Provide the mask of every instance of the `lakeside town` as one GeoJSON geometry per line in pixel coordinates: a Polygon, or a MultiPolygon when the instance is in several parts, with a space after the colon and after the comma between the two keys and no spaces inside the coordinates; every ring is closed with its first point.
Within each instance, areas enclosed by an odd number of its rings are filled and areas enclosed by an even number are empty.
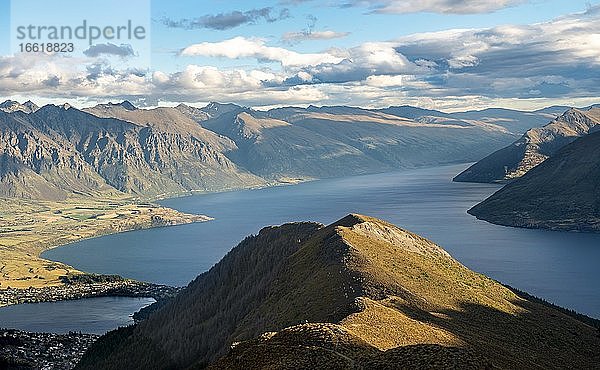
{"type": "MultiPolygon", "coordinates": [[[[39,256],[45,250],[79,240],[126,231],[208,221],[209,217],[198,215],[189,215],[167,208],[147,203],[136,203],[126,199],[109,198],[81,199],[58,202],[40,202],[23,199],[1,199],[0,220],[0,307],[30,303],[51,302],[113,296],[155,299],[157,304],[146,307],[132,316],[135,322],[144,318],[153,310],[177,294],[181,288],[136,281],[113,275],[102,275],[85,273],[62,263],[43,259],[39,256]]],[[[0,369],[71,369],[99,336],[91,334],[73,333],[64,334],[26,332],[10,328],[0,329],[0,369]]]]}
{"type": "Polygon", "coordinates": [[[157,302],[174,296],[181,288],[142,282],[115,277],[112,281],[68,284],[54,287],[19,289],[8,288],[4,290],[0,290],[0,307],[4,306],[28,303],[51,302],[96,297],[111,296],[115,296],[143,298],[154,298],[157,302]]]}
{"type": "MultiPolygon", "coordinates": [[[[73,369],[87,349],[98,339],[99,335],[72,332],[64,334],[28,332],[14,329],[0,329],[0,369],[6,368],[15,369],[73,369]]],[[[51,287],[21,289],[9,288],[0,291],[0,307],[19,304],[30,303],[50,302],[98,297],[114,296],[144,298],[153,298],[160,305],[176,295],[182,288],[149,283],[126,279],[119,276],[85,274],[62,278],[64,285],[51,287]]],[[[152,311],[152,305],[135,314],[133,320],[137,321],[152,311]]]]}
{"type": "Polygon", "coordinates": [[[57,369],[68,370],[73,369],[86,351],[100,337],[97,335],[71,332],[65,334],[43,333],[34,333],[11,329],[0,329],[0,369],[33,369],[37,370],[48,369],[57,369]]]}

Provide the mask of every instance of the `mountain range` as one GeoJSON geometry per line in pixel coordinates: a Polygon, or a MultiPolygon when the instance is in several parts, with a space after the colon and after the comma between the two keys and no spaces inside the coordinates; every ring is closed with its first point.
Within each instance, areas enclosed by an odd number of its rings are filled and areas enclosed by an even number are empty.
{"type": "Polygon", "coordinates": [[[490,183],[497,182],[508,182],[520,177],[553,155],[563,147],[577,139],[599,129],[600,125],[600,106],[593,106],[583,109],[571,108],[545,126],[528,130],[521,138],[508,146],[497,151],[485,157],[455,177],[453,181],[490,183]]]}
{"type": "Polygon", "coordinates": [[[101,118],[66,105],[62,106],[47,105],[29,114],[18,111],[11,113],[0,112],[0,164],[0,196],[48,199],[62,199],[73,193],[91,195],[101,192],[121,192],[141,196],[163,196],[192,191],[214,191],[242,187],[264,185],[263,180],[239,168],[221,152],[233,143],[194,124],[194,129],[185,126],[186,122],[171,120],[166,124],[159,120],[149,120],[143,124],[112,118],[101,118]]]}
{"type": "Polygon", "coordinates": [[[454,368],[469,369],[494,368],[534,369],[595,368],[600,362],[600,338],[597,329],[551,306],[518,294],[487,277],[469,270],[432,242],[408,231],[374,218],[352,214],[328,226],[307,222],[268,227],[244,240],[211,269],[199,276],[173,300],[160,307],[139,324],[111,332],[99,339],[77,365],[77,369],[197,369],[300,368],[323,369],[454,368]]]}
{"type": "Polygon", "coordinates": [[[580,138],[560,149],[549,158],[468,211],[472,215],[493,223],[509,226],[563,230],[596,232],[600,231],[600,132],[594,132],[580,138]]]}
{"type": "Polygon", "coordinates": [[[19,111],[26,113],[32,113],[38,110],[39,108],[34,102],[28,101],[22,104],[16,101],[11,100],[7,100],[0,104],[0,110],[7,113],[11,113],[19,111]]]}
{"type": "Polygon", "coordinates": [[[558,114],[565,107],[553,107],[533,112],[494,109],[457,113],[446,113],[406,106],[372,110],[349,107],[331,107],[283,108],[259,111],[233,104],[212,103],[200,109],[182,104],[175,107],[140,109],[128,102],[103,104],[80,110],[68,105],[47,105],[40,108],[31,102],[6,101],[0,105],[0,197],[21,197],[37,199],[63,199],[73,194],[88,195],[124,193],[138,197],[155,198],[195,192],[204,192],[264,186],[283,182],[389,171],[400,168],[473,161],[509,143],[528,129],[540,125],[558,114]]]}

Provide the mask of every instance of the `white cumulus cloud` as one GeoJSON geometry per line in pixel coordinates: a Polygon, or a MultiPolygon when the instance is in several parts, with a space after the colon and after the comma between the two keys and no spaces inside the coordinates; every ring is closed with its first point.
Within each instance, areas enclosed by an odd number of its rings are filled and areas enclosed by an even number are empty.
{"type": "Polygon", "coordinates": [[[205,42],[189,46],[181,51],[181,55],[186,56],[195,56],[222,57],[231,59],[252,58],[262,61],[280,62],[285,67],[316,65],[324,63],[339,63],[341,59],[330,54],[326,53],[309,53],[307,54],[295,52],[284,48],[267,46],[264,40],[260,39],[251,39],[243,37],[237,37],[219,42],[205,42]]]}

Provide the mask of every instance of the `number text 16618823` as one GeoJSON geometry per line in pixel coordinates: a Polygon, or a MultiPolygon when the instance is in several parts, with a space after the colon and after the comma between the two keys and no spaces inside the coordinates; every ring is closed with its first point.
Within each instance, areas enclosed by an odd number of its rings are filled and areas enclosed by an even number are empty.
{"type": "Polygon", "coordinates": [[[20,43],[19,46],[21,52],[34,53],[54,53],[69,53],[74,51],[74,43],[20,43]]]}

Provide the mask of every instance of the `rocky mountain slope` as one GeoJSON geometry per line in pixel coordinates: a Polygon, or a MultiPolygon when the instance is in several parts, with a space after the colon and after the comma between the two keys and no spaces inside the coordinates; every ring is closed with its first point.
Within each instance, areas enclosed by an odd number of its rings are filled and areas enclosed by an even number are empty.
{"type": "Polygon", "coordinates": [[[37,122],[29,115],[19,112],[8,114],[0,111],[0,197],[7,197],[47,199],[64,199],[70,193],[75,193],[91,195],[106,191],[117,191],[107,185],[106,181],[100,176],[66,138],[42,132],[37,126],[37,122]]]}
{"type": "Polygon", "coordinates": [[[181,104],[174,108],[160,108],[151,110],[125,109],[118,104],[103,105],[85,110],[103,117],[114,117],[140,123],[146,122],[149,112],[161,112],[174,120],[183,122],[193,120],[203,128],[231,140],[235,145],[224,148],[225,155],[239,166],[270,182],[339,176],[387,171],[399,168],[432,165],[444,163],[474,160],[501,146],[515,136],[513,129],[519,134],[529,128],[546,122],[554,114],[553,110],[541,112],[523,112],[508,110],[493,110],[465,112],[465,121],[454,117],[457,113],[446,113],[415,108],[393,107],[388,109],[393,113],[350,107],[335,107],[281,108],[263,112],[232,104],[211,103],[204,108],[196,108],[181,104]]]}
{"type": "Polygon", "coordinates": [[[275,368],[356,369],[417,367],[426,368],[592,368],[600,363],[600,338],[596,329],[554,309],[522,298],[498,283],[461,265],[438,246],[419,236],[380,220],[360,215],[350,215],[328,226],[311,223],[295,223],[262,229],[258,235],[248,237],[212,268],[198,277],[179,295],[140,324],[109,333],[96,343],[79,364],[78,369],[111,369],[222,368],[275,368]]]}
{"type": "MultiPolygon", "coordinates": [[[[47,105],[29,114],[18,112],[8,114],[0,112],[0,121],[4,124],[0,136],[0,157],[5,166],[0,167],[0,178],[3,196],[51,199],[60,199],[71,193],[92,194],[99,191],[112,191],[147,197],[167,196],[195,191],[214,191],[264,185],[264,181],[235,165],[222,153],[235,147],[231,141],[199,127],[196,122],[183,117],[171,117],[172,112],[137,110],[139,119],[122,120],[117,118],[105,118],[81,111],[67,105],[59,106],[47,105]]],[[[125,107],[118,105],[123,111],[130,112],[125,107]]]]}
{"type": "Polygon", "coordinates": [[[11,113],[19,111],[26,113],[30,113],[34,112],[40,108],[34,103],[30,101],[28,101],[22,104],[16,101],[8,100],[0,104],[0,110],[7,113],[11,113]]]}
{"type": "Polygon", "coordinates": [[[340,176],[390,170],[391,166],[385,164],[356,147],[340,141],[338,137],[316,132],[280,119],[270,117],[261,112],[255,112],[247,109],[225,113],[213,119],[200,123],[205,127],[229,138],[236,142],[238,150],[228,154],[233,161],[261,177],[274,181],[296,178],[308,179],[340,176]]]}
{"type": "Polygon", "coordinates": [[[590,231],[600,232],[600,132],[596,132],[583,137],[564,147],[544,162],[469,210],[470,214],[493,223],[510,226],[537,228],[547,228],[561,230],[590,231]]]}
{"type": "Polygon", "coordinates": [[[534,128],[526,132],[521,138],[510,145],[487,156],[455,177],[454,181],[471,182],[506,182],[522,176],[527,172],[551,156],[564,146],[580,137],[597,130],[600,123],[600,107],[592,107],[582,110],[571,108],[560,116],[542,128],[534,128]]]}

